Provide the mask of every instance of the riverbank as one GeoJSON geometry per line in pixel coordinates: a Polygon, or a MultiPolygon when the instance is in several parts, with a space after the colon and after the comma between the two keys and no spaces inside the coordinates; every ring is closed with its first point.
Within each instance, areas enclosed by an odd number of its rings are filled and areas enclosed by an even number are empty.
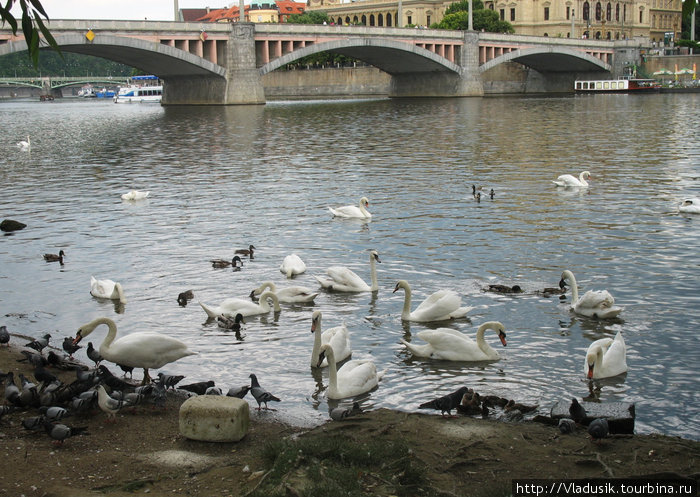
{"type": "MultiPolygon", "coordinates": [[[[251,410],[250,430],[241,442],[220,444],[189,441],[179,434],[178,411],[185,396],[169,392],[165,408],[139,407],[133,412],[119,414],[115,423],[107,423],[105,414],[98,409],[62,420],[68,426],[87,427],[87,434],[71,437],[59,446],[43,431],[23,430],[21,420],[36,414],[34,409],[5,415],[0,421],[0,451],[4,464],[0,476],[0,495],[57,497],[106,495],[113,497],[142,494],[203,496],[282,495],[338,495],[340,489],[348,495],[418,495],[451,496],[509,495],[513,478],[688,477],[697,480],[700,476],[700,442],[660,435],[620,435],[608,437],[598,444],[591,442],[583,428],[570,435],[561,435],[556,427],[532,422],[512,423],[470,417],[446,418],[432,414],[399,412],[382,409],[362,413],[343,422],[330,422],[309,430],[283,423],[283,404],[277,413],[251,410]]],[[[24,341],[13,337],[12,347],[0,349],[0,370],[32,377],[33,368],[26,362],[18,362],[24,341]]],[[[74,381],[74,371],[50,370],[65,382],[74,381]]]]}

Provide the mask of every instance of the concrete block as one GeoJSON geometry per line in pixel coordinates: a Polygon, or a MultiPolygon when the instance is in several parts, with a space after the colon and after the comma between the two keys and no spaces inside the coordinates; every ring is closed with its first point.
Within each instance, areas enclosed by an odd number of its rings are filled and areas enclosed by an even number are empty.
{"type": "MultiPolygon", "coordinates": [[[[634,403],[622,402],[598,403],[581,401],[580,403],[586,411],[587,415],[582,422],[583,425],[587,425],[595,418],[607,418],[610,434],[630,434],[634,433],[634,429],[636,413],[634,403]]],[[[556,421],[565,417],[570,417],[569,413],[570,399],[557,402],[552,408],[550,414],[551,418],[556,421]]]]}
{"type": "Polygon", "coordinates": [[[245,401],[237,398],[221,396],[196,396],[188,399],[181,405],[179,413],[179,430],[182,435],[192,440],[218,442],[235,442],[241,440],[248,431],[249,421],[249,404],[245,401]]]}

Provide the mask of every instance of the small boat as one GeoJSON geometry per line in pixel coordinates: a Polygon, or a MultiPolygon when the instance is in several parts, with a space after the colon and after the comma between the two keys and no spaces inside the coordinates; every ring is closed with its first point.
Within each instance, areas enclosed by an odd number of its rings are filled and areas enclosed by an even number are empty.
{"type": "Polygon", "coordinates": [[[121,87],[117,95],[113,99],[115,103],[160,103],[162,99],[163,86],[157,76],[147,75],[149,76],[133,76],[130,80],[130,85],[125,87],[121,87]]]}
{"type": "Polygon", "coordinates": [[[612,79],[608,80],[576,80],[574,84],[574,91],[582,93],[647,93],[660,91],[661,85],[657,80],[651,79],[612,79]]]}
{"type": "Polygon", "coordinates": [[[89,84],[84,86],[78,91],[78,96],[84,98],[96,98],[97,96],[92,85],[89,84]]]}
{"type": "Polygon", "coordinates": [[[96,92],[96,97],[99,98],[111,98],[115,97],[117,93],[113,90],[105,88],[103,88],[103,89],[96,92]]]}

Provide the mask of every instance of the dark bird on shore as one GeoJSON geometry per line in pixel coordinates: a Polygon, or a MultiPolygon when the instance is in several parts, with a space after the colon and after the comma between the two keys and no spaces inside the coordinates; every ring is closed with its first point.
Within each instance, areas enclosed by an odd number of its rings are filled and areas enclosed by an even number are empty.
{"type": "Polygon", "coordinates": [[[220,387],[213,386],[208,388],[207,388],[204,395],[223,396],[223,392],[220,387]]]}
{"type": "Polygon", "coordinates": [[[184,385],[179,386],[178,389],[186,390],[194,393],[198,395],[204,395],[207,389],[211,387],[215,386],[215,382],[210,380],[209,381],[205,381],[184,385]]]}
{"type": "Polygon", "coordinates": [[[568,418],[562,418],[559,420],[558,427],[562,434],[567,434],[572,433],[575,429],[575,423],[572,419],[568,418]]]}
{"type": "Polygon", "coordinates": [[[243,264],[240,257],[236,255],[229,261],[223,259],[219,259],[211,260],[213,268],[224,268],[228,267],[239,268],[238,263],[240,261],[242,268],[243,264]]]}
{"type": "Polygon", "coordinates": [[[101,382],[108,386],[113,390],[122,390],[132,388],[134,387],[131,384],[114,375],[106,366],[100,365],[98,368],[98,374],[101,380],[101,382]]]}
{"type": "Polygon", "coordinates": [[[242,313],[237,313],[234,318],[222,315],[217,318],[219,327],[229,330],[232,330],[238,332],[241,328],[241,323],[245,324],[242,313]]]}
{"type": "Polygon", "coordinates": [[[82,347],[76,344],[74,346],[73,342],[73,338],[71,337],[65,337],[63,342],[62,343],[62,347],[64,351],[68,354],[71,359],[73,354],[82,347]]]}
{"type": "Polygon", "coordinates": [[[482,414],[481,401],[479,394],[474,391],[468,390],[462,397],[460,403],[456,406],[456,410],[462,414],[469,415],[482,414]]]}
{"type": "Polygon", "coordinates": [[[44,260],[47,262],[59,262],[61,266],[62,265],[64,264],[63,261],[65,254],[63,250],[60,250],[58,254],[47,253],[43,255],[44,260]]]}
{"type": "Polygon", "coordinates": [[[234,254],[239,254],[250,257],[249,258],[249,259],[253,259],[254,257],[254,253],[255,247],[251,244],[248,249],[239,249],[235,250],[234,254]]]}
{"type": "Polygon", "coordinates": [[[26,360],[35,367],[40,365],[44,365],[48,364],[47,359],[40,354],[29,350],[23,350],[19,352],[27,358],[18,360],[18,362],[26,360]]]}
{"type": "Polygon", "coordinates": [[[179,375],[167,375],[163,373],[158,373],[158,377],[161,383],[165,389],[171,388],[175,390],[175,385],[181,381],[185,378],[185,376],[179,375]]]}
{"type": "Polygon", "coordinates": [[[88,346],[86,351],[88,358],[92,360],[95,364],[96,368],[99,364],[103,359],[101,355],[99,353],[94,347],[92,343],[93,342],[88,342],[88,346]]]}
{"type": "Polygon", "coordinates": [[[187,305],[188,301],[194,298],[194,295],[192,290],[188,290],[178,294],[177,301],[180,306],[184,307],[187,305]]]}
{"type": "Polygon", "coordinates": [[[128,373],[131,379],[132,377],[133,379],[133,373],[134,367],[122,365],[123,364],[117,364],[118,367],[123,371],[124,375],[125,378],[128,373]]]}
{"type": "Polygon", "coordinates": [[[344,420],[349,417],[356,415],[362,412],[362,410],[358,402],[354,402],[352,407],[338,407],[331,410],[330,415],[331,419],[336,421],[340,421],[344,420]]]}
{"type": "Polygon", "coordinates": [[[497,293],[507,294],[518,293],[523,293],[522,288],[518,285],[509,286],[500,284],[489,284],[486,291],[497,293]]]}
{"type": "Polygon", "coordinates": [[[588,426],[588,432],[592,440],[598,443],[601,439],[606,437],[609,432],[609,428],[607,420],[604,418],[595,418],[588,426]]]}
{"type": "Polygon", "coordinates": [[[42,428],[45,420],[45,418],[42,414],[38,416],[34,416],[25,418],[22,419],[22,424],[23,428],[27,430],[32,431],[38,430],[42,428]]]}
{"type": "Polygon", "coordinates": [[[46,346],[48,346],[49,341],[51,337],[51,335],[47,333],[42,337],[38,339],[32,341],[26,344],[25,346],[36,350],[41,353],[46,346]]]}
{"type": "Polygon", "coordinates": [[[8,346],[9,348],[10,336],[9,331],[8,331],[6,326],[2,325],[1,327],[0,325],[0,344],[4,344],[8,346]]]}
{"type": "Polygon", "coordinates": [[[41,365],[35,368],[33,375],[38,382],[46,384],[51,383],[58,380],[58,378],[50,372],[41,365]]]}
{"type": "Polygon", "coordinates": [[[536,405],[526,405],[521,403],[517,403],[513,400],[509,400],[504,407],[504,411],[518,410],[524,414],[531,412],[536,410],[538,406],[536,405]]]}
{"type": "Polygon", "coordinates": [[[586,411],[584,407],[580,405],[576,398],[573,398],[571,404],[569,408],[569,412],[571,419],[575,422],[580,424],[586,417],[587,415],[586,411]]]}
{"type": "Polygon", "coordinates": [[[251,387],[250,391],[253,396],[258,404],[258,410],[261,410],[261,404],[265,404],[265,409],[269,409],[268,405],[267,405],[269,401],[281,402],[280,399],[264,389],[260,386],[255,374],[250,374],[249,377],[251,380],[251,387]]]}
{"type": "Polygon", "coordinates": [[[64,440],[70,437],[85,434],[87,430],[88,426],[80,427],[70,427],[66,425],[45,420],[43,425],[45,430],[54,441],[57,444],[63,444],[64,440]]]}
{"type": "Polygon", "coordinates": [[[453,408],[455,410],[460,403],[463,397],[469,390],[467,387],[460,387],[459,389],[449,394],[421,404],[419,405],[419,409],[431,409],[440,410],[443,417],[444,417],[446,412],[449,417],[453,408]]]}
{"type": "Polygon", "coordinates": [[[231,387],[225,395],[229,397],[234,397],[238,398],[243,399],[248,392],[250,391],[251,387],[247,385],[237,387],[231,387]]]}
{"type": "Polygon", "coordinates": [[[3,416],[7,414],[10,414],[19,410],[20,410],[20,408],[16,406],[0,405],[0,418],[1,420],[3,416]]]}

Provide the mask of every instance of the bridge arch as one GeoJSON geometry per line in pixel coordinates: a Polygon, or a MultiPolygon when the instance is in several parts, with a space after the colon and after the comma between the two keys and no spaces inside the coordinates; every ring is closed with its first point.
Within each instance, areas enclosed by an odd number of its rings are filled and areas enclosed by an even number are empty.
{"type": "MultiPolygon", "coordinates": [[[[225,77],[226,69],[205,59],[180,49],[152,41],[148,41],[136,38],[102,34],[90,43],[83,34],[59,34],[54,37],[57,43],[63,51],[101,57],[107,59],[134,67],[156,75],[165,80],[171,77],[192,76],[225,77]]],[[[20,51],[26,50],[26,43],[22,40],[0,45],[0,56],[20,51]]]]}
{"type": "Polygon", "coordinates": [[[574,72],[611,71],[613,67],[599,59],[579,50],[570,49],[565,47],[538,47],[515,50],[492,59],[479,67],[479,72],[483,73],[503,63],[511,61],[520,63],[541,72],[574,72]]]}
{"type": "Polygon", "coordinates": [[[360,60],[378,68],[392,75],[415,73],[439,72],[461,74],[463,70],[460,66],[437,54],[428,50],[409,43],[377,38],[351,38],[314,44],[294,51],[267,63],[258,69],[261,76],[280,68],[288,64],[307,56],[323,52],[333,52],[360,60]]]}

